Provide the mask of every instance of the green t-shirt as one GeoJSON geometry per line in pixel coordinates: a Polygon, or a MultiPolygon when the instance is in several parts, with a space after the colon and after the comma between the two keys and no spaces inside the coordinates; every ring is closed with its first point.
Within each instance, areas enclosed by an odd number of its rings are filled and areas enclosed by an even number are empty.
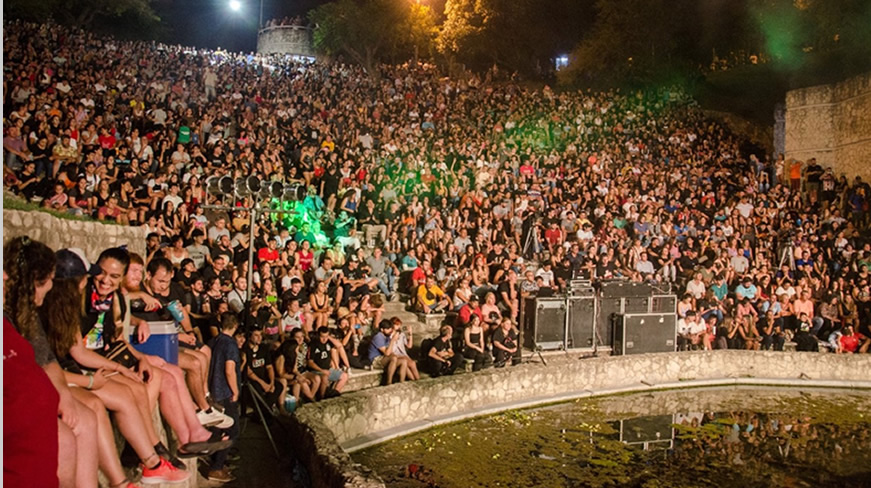
{"type": "Polygon", "coordinates": [[[191,132],[189,126],[180,126],[178,134],[177,142],[181,144],[186,144],[190,142],[191,136],[191,132]]]}

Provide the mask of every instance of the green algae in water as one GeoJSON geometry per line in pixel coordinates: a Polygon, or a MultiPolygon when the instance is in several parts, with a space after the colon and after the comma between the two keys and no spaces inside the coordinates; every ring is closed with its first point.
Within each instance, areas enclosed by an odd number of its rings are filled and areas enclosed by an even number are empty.
{"type": "Polygon", "coordinates": [[[513,411],[438,427],[353,454],[354,460],[374,468],[390,487],[588,487],[762,487],[871,486],[871,426],[865,417],[871,406],[871,394],[855,391],[720,388],[634,394],[571,402],[532,410],[513,411]]]}

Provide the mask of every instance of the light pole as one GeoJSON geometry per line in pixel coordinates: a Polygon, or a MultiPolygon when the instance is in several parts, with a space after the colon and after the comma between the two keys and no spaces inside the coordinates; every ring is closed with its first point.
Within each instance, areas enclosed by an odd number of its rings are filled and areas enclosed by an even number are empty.
{"type": "MultiPolygon", "coordinates": [[[[234,12],[238,12],[242,10],[242,5],[241,0],[230,0],[228,4],[229,8],[234,12]]],[[[263,6],[264,0],[260,0],[259,5],[259,24],[258,31],[263,28],[263,6]]]]}
{"type": "Polygon", "coordinates": [[[249,211],[249,226],[247,288],[245,303],[245,327],[250,330],[252,317],[250,304],[253,291],[253,279],[255,255],[255,236],[254,231],[261,214],[294,214],[295,212],[287,210],[258,207],[258,203],[275,198],[284,201],[299,202],[305,198],[305,187],[296,183],[289,183],[283,184],[279,182],[262,181],[255,176],[234,180],[230,176],[212,177],[207,180],[207,192],[213,195],[225,197],[233,197],[233,205],[202,205],[202,209],[222,211],[249,211]],[[236,198],[251,198],[251,206],[236,206],[236,198]]]}

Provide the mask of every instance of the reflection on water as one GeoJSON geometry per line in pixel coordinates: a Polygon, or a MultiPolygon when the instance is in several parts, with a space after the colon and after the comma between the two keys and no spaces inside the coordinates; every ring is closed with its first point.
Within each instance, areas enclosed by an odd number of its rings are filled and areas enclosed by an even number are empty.
{"type": "Polygon", "coordinates": [[[354,454],[355,460],[374,468],[390,487],[572,487],[576,486],[641,487],[762,487],[871,486],[871,438],[864,412],[871,412],[871,395],[854,391],[845,392],[734,388],[639,394],[573,402],[526,411],[514,411],[432,429],[354,454]]]}

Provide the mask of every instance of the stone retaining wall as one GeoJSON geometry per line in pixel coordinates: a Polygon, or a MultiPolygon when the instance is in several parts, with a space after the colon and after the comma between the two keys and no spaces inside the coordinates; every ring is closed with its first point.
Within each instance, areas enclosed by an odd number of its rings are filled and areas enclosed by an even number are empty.
{"type": "Polygon", "coordinates": [[[294,426],[299,458],[308,466],[314,485],[336,487],[384,487],[383,482],[369,469],[353,462],[342,446],[354,448],[382,441],[412,431],[502,409],[593,395],[630,391],[725,384],[773,384],[802,381],[809,385],[849,386],[855,382],[867,382],[871,356],[725,350],[719,351],[656,354],[578,359],[572,357],[548,359],[548,365],[534,364],[401,384],[349,393],[339,398],[305,406],[296,412],[294,426]]]}
{"type": "Polygon", "coordinates": [[[789,91],[786,96],[785,156],[803,161],[816,157],[823,167],[832,166],[836,174],[844,172],[852,180],[852,176],[861,176],[865,182],[871,179],[871,115],[871,72],[833,85],[823,85],[789,91]]]}
{"type": "Polygon", "coordinates": [[[10,210],[3,209],[3,238],[5,242],[14,237],[28,235],[33,239],[44,243],[54,250],[73,247],[82,249],[87,257],[93,262],[105,248],[126,245],[130,251],[145,256],[145,230],[141,227],[135,227],[106,224],[96,221],[73,220],[61,219],[45,212],[10,210]]]}
{"type": "Polygon", "coordinates": [[[289,25],[287,26],[274,26],[265,28],[259,31],[258,35],[257,50],[258,54],[285,54],[298,56],[315,57],[312,41],[312,31],[309,27],[289,25]]]}

